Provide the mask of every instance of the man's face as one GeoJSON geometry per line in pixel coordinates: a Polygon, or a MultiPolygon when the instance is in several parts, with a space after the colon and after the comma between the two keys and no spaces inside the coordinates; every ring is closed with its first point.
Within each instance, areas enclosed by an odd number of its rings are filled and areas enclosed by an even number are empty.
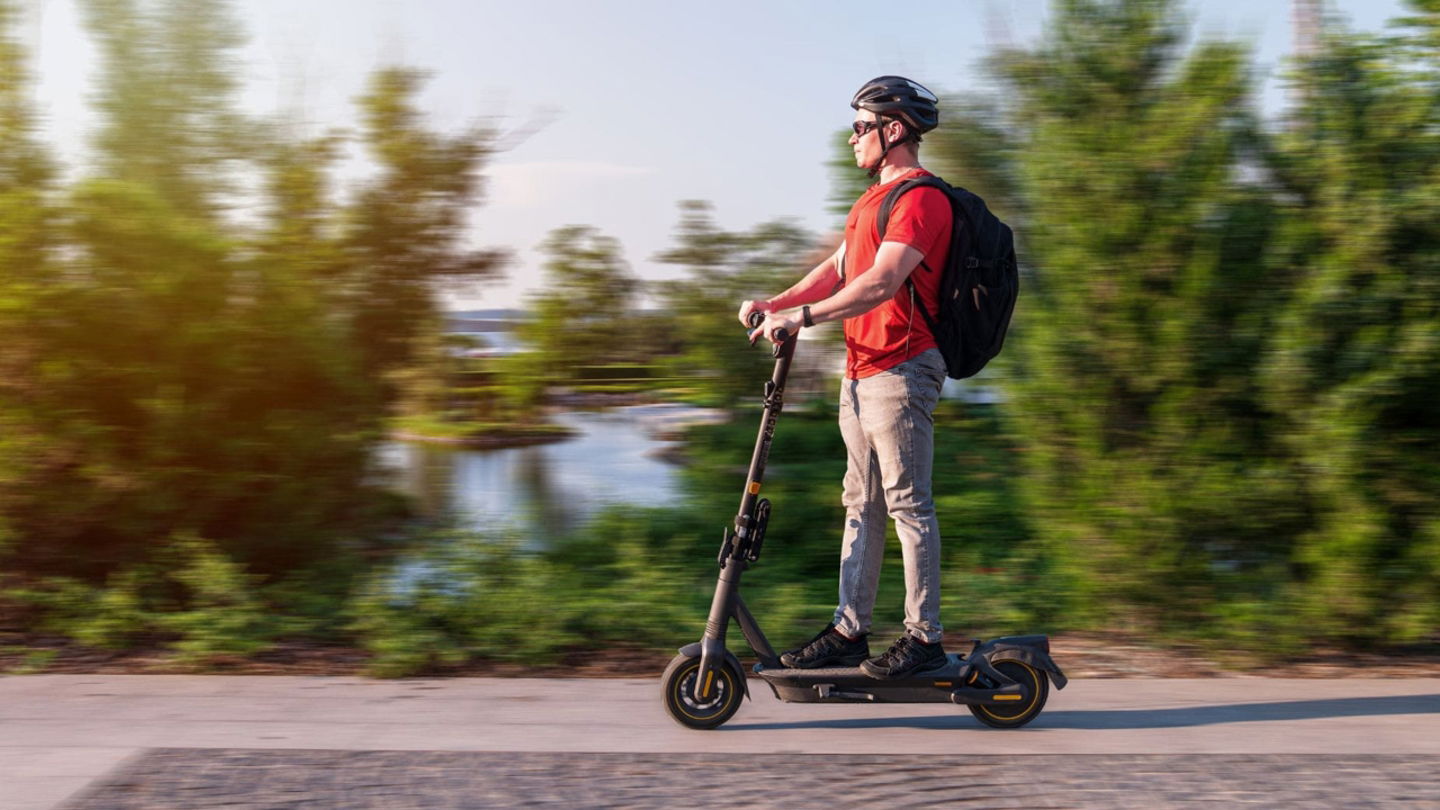
{"type": "MultiPolygon", "coordinates": [[[[849,141],[854,150],[857,167],[864,168],[872,166],[880,159],[883,148],[880,142],[879,133],[880,125],[874,112],[863,110],[857,110],[852,127],[853,131],[849,141]]],[[[894,121],[889,121],[884,125],[898,131],[885,133],[893,141],[898,135],[899,124],[894,121]]]]}

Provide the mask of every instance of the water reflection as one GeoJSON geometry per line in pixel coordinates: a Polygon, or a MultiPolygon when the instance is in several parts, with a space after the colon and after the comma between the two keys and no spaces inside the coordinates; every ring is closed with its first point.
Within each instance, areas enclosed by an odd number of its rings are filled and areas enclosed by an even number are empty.
{"type": "Polygon", "coordinates": [[[621,408],[602,411],[561,413],[555,420],[577,431],[575,438],[552,444],[493,450],[475,450],[420,443],[394,442],[382,448],[382,462],[393,471],[393,486],[413,498],[424,515],[448,518],[466,528],[519,530],[541,542],[574,529],[603,505],[614,503],[646,504],[671,500],[677,493],[677,468],[657,457],[667,443],[650,435],[647,422],[653,414],[643,408],[621,408]]]}

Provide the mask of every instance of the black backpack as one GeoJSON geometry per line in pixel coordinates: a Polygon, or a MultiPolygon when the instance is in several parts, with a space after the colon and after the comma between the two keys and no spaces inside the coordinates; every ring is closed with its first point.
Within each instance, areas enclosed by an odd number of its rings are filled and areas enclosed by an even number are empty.
{"type": "MultiPolygon", "coordinates": [[[[926,176],[906,181],[890,192],[882,202],[877,219],[879,238],[883,241],[890,212],[900,196],[913,189],[929,186],[947,193],[954,217],[949,254],[939,283],[939,310],[933,318],[922,303],[919,308],[944,358],[949,378],[964,379],[978,373],[1001,349],[1018,293],[1018,272],[1011,228],[991,213],[982,198],[965,189],[951,186],[938,177],[926,176]]],[[[918,300],[913,281],[907,277],[913,299],[918,300]]]]}

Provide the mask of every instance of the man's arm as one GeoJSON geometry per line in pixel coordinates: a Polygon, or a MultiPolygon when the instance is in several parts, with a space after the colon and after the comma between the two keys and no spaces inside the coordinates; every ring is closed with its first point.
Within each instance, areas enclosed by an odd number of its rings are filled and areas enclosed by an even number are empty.
{"type": "Polygon", "coordinates": [[[902,284],[923,258],[923,254],[911,246],[897,242],[883,242],[878,249],[874,265],[867,271],[859,274],[839,292],[811,306],[811,318],[815,323],[852,317],[865,313],[894,296],[902,284]]]}
{"type": "Polygon", "coordinates": [[[740,322],[748,327],[748,318],[751,311],[759,311],[763,313],[801,306],[822,300],[834,293],[840,282],[838,270],[839,258],[844,246],[842,242],[835,252],[821,262],[794,285],[782,293],[768,300],[744,302],[739,313],[740,322]]]}
{"type": "MultiPolygon", "coordinates": [[[[874,265],[867,271],[851,277],[851,281],[839,292],[810,306],[811,320],[815,323],[852,317],[865,313],[894,296],[901,285],[924,257],[920,251],[906,244],[886,241],[882,243],[877,253],[874,265]]],[[[792,310],[782,313],[776,308],[770,311],[761,327],[762,333],[773,340],[773,330],[784,326],[792,335],[801,324],[800,312],[792,310]]]]}
{"type": "Polygon", "coordinates": [[[788,309],[818,302],[832,295],[840,285],[841,279],[838,270],[838,258],[842,249],[838,246],[836,251],[819,264],[796,284],[779,295],[769,300],[769,309],[788,309]]]}

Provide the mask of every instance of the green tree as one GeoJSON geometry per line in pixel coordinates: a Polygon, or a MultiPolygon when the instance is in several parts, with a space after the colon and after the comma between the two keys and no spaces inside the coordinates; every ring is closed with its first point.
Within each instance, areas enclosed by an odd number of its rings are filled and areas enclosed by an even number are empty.
{"type": "Polygon", "coordinates": [[[992,100],[951,96],[941,102],[942,117],[938,128],[922,142],[922,161],[927,167],[953,184],[962,186],[984,198],[988,207],[1004,220],[1019,225],[1025,220],[1024,198],[1020,190],[1018,143],[1007,123],[1005,111],[992,100]]]}
{"type": "Polygon", "coordinates": [[[146,4],[133,0],[84,0],[82,6],[87,26],[98,43],[103,66],[95,102],[102,119],[95,141],[102,176],[149,187],[169,204],[193,217],[218,213],[233,190],[229,181],[235,162],[241,158],[249,131],[233,105],[239,64],[234,55],[244,39],[231,13],[228,0],[168,0],[146,4]]]}
{"type": "Polygon", "coordinates": [[[814,236],[786,220],[760,224],[745,232],[723,231],[715,224],[711,206],[703,201],[681,202],[681,219],[676,236],[677,246],[657,256],[659,261],[684,267],[690,273],[687,279],[660,283],[657,290],[665,311],[675,318],[675,331],[682,344],[681,368],[694,376],[694,383],[704,398],[727,407],[743,397],[757,393],[760,381],[768,378],[773,361],[767,352],[746,350],[743,333],[735,317],[741,301],[774,295],[792,284],[818,261],[814,236]]]}
{"type": "MultiPolygon", "coordinates": [[[[411,361],[415,344],[436,328],[434,295],[439,284],[492,274],[499,256],[461,246],[465,215],[475,202],[487,134],[475,130],[453,138],[426,131],[413,104],[419,75],[403,70],[380,71],[362,105],[379,172],[349,205],[336,203],[328,182],[338,136],[296,142],[245,122],[233,111],[233,36],[225,4],[214,0],[166,0],[141,7],[127,0],[89,0],[85,8],[102,57],[96,175],[75,183],[66,196],[56,250],[46,253],[18,236],[0,243],[0,260],[27,272],[0,279],[0,302],[23,302],[24,321],[0,315],[0,330],[25,337],[1,353],[0,418],[5,424],[0,500],[13,542],[7,565],[33,572],[81,573],[97,578],[148,558],[176,533],[211,538],[222,552],[262,573],[275,573],[328,554],[343,540],[374,530],[383,499],[366,484],[372,451],[396,392],[389,378],[411,361]],[[240,167],[262,176],[257,225],[241,225],[228,211],[239,198],[227,179],[240,167]]],[[[8,134],[1,160],[21,155],[26,124],[6,81],[0,104],[8,134]]],[[[33,199],[44,192],[42,162],[15,157],[26,172],[5,172],[0,184],[18,177],[33,199]]],[[[8,39],[0,57],[6,80],[21,78],[8,39]]],[[[18,229],[26,219],[16,216],[2,227],[18,229]]]]}
{"type": "Polygon", "coordinates": [[[651,337],[635,328],[641,286],[623,258],[620,243],[588,226],[566,226],[553,230],[539,248],[547,257],[544,266],[546,286],[528,305],[532,317],[516,330],[520,339],[533,349],[534,363],[545,370],[545,378],[551,382],[561,382],[575,378],[577,371],[585,367],[632,359],[646,354],[643,344],[651,337]]]}
{"type": "Polygon", "coordinates": [[[53,271],[49,253],[54,244],[53,165],[35,137],[35,119],[27,101],[30,83],[21,46],[11,33],[19,12],[13,0],[0,0],[0,553],[15,538],[11,519],[16,493],[36,470],[53,461],[32,439],[33,426],[39,415],[33,407],[38,392],[36,379],[28,373],[40,352],[34,331],[45,297],[47,275],[53,271]]]}
{"type": "Polygon", "coordinates": [[[1298,283],[1281,310],[1263,369],[1265,402],[1278,416],[1278,431],[1302,468],[1313,521],[1297,539],[1294,598],[1306,623],[1316,634],[1372,641],[1412,641],[1426,637],[1440,622],[1440,435],[1435,402],[1440,396],[1440,174],[1440,2],[1411,2],[1415,14],[1398,37],[1374,38],[1333,29],[1318,53],[1299,64],[1293,76],[1298,102],[1278,143],[1275,170],[1283,186],[1287,227],[1274,263],[1298,283]]]}
{"type": "MultiPolygon", "coordinates": [[[[436,294],[448,284],[467,284],[496,275],[503,265],[503,252],[466,247],[466,216],[480,198],[479,170],[489,153],[493,134],[482,128],[447,137],[427,130],[415,100],[424,75],[416,70],[391,68],[378,71],[360,102],[364,121],[363,141],[379,168],[379,174],[350,207],[344,243],[347,273],[342,282],[349,301],[354,337],[362,349],[366,373],[378,377],[401,369],[415,359],[415,339],[438,322],[436,294]]],[[[395,391],[386,390],[387,401],[395,391]]]]}
{"type": "Polygon", "coordinates": [[[1215,619],[1216,605],[1266,598],[1268,584],[1287,559],[1287,523],[1294,524],[1291,479],[1272,458],[1253,389],[1273,289],[1262,265],[1272,207],[1263,188],[1246,181],[1242,168],[1256,129],[1249,110],[1246,52],[1233,44],[1201,41],[1186,52],[1179,3],[1156,0],[1066,0],[1058,3],[1045,40],[1032,49],[1003,52],[995,62],[1009,101],[1006,110],[1012,141],[983,114],[937,135],[937,151],[957,172],[950,180],[991,195],[1018,218],[1024,294],[1005,356],[1010,414],[1026,446],[1026,492],[1040,536],[1040,551],[1072,620],[1097,622],[1130,615],[1149,626],[1215,619]]]}

